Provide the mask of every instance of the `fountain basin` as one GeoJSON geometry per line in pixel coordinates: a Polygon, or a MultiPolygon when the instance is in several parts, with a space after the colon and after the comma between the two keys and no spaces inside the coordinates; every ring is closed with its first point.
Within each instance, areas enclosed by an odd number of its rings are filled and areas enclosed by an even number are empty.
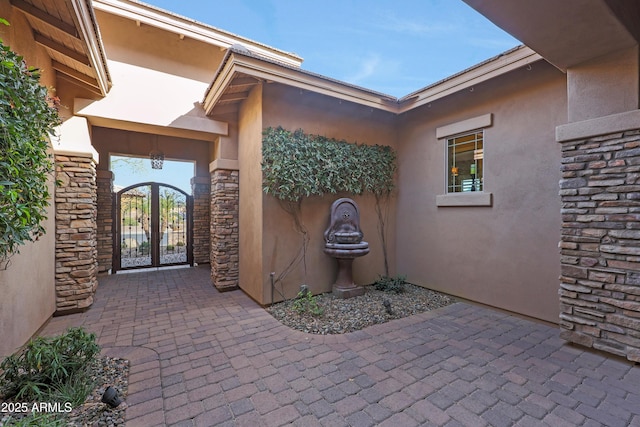
{"type": "Polygon", "coordinates": [[[358,243],[343,244],[337,243],[328,243],[325,245],[324,252],[328,255],[335,258],[354,258],[358,257],[363,256],[369,253],[369,247],[368,242],[362,242],[358,243]]]}
{"type": "Polygon", "coordinates": [[[358,243],[362,241],[362,234],[357,232],[334,232],[335,243],[346,244],[358,243]]]}
{"type": "Polygon", "coordinates": [[[362,241],[363,235],[359,226],[359,212],[357,206],[353,200],[346,198],[340,198],[333,203],[331,209],[330,224],[324,234],[325,238],[324,253],[336,259],[338,266],[337,278],[332,288],[334,296],[344,299],[364,294],[364,288],[355,284],[352,275],[352,264],[354,259],[369,254],[369,243],[362,241]]]}

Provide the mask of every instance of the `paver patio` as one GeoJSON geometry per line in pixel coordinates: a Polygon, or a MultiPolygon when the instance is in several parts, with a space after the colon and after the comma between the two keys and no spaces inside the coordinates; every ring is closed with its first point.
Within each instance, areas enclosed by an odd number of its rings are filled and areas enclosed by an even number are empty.
{"type": "Polygon", "coordinates": [[[221,294],[210,285],[208,265],[200,268],[167,270],[100,277],[95,303],[87,312],[51,319],[42,334],[58,333],[70,326],[82,325],[97,334],[106,354],[127,357],[131,362],[127,416],[127,426],[316,426],[513,426],[640,426],[640,367],[630,362],[573,346],[560,339],[558,328],[474,305],[462,303],[344,335],[321,336],[304,334],[281,325],[240,290],[221,294]]]}

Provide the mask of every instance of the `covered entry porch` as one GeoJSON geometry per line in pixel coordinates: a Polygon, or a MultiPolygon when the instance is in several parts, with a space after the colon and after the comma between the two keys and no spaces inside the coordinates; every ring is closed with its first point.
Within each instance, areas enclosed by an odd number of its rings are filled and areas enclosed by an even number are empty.
{"type": "MultiPolygon", "coordinates": [[[[237,160],[224,162],[224,167],[219,167],[220,147],[227,138],[218,134],[186,132],[190,137],[173,135],[180,132],[168,128],[142,127],[138,130],[116,128],[117,123],[99,121],[103,126],[92,126],[91,142],[96,153],[56,152],[56,177],[60,183],[56,190],[56,316],[86,310],[93,302],[99,275],[108,274],[136,265],[122,264],[122,238],[119,234],[123,215],[118,215],[116,178],[111,170],[110,157],[114,154],[141,158],[150,163],[149,154],[153,149],[161,152],[166,159],[194,162],[190,193],[185,195],[190,214],[183,227],[177,226],[176,230],[185,234],[183,239],[178,239],[170,246],[174,252],[165,254],[164,259],[178,251],[183,251],[187,259],[181,261],[194,265],[205,265],[210,268],[212,283],[221,290],[236,288],[238,281],[238,173],[237,160]]],[[[176,262],[160,262],[161,251],[159,246],[155,266],[176,262]]],[[[165,182],[171,184],[173,178],[168,174],[162,177],[165,182]]],[[[150,247],[140,253],[153,258],[150,247]]],[[[146,218],[140,221],[141,231],[145,228],[143,222],[152,218],[146,218]]]]}

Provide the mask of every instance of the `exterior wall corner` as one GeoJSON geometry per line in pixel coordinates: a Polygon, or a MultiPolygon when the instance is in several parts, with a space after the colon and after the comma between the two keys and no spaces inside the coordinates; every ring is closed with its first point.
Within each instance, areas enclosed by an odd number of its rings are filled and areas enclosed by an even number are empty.
{"type": "Polygon", "coordinates": [[[559,246],[561,255],[560,298],[560,317],[561,337],[571,342],[625,357],[631,361],[640,362],[640,176],[640,129],[562,142],[562,178],[560,182],[560,195],[562,202],[562,234],[559,246]]]}
{"type": "Polygon", "coordinates": [[[96,167],[92,154],[83,154],[64,155],[55,153],[55,167],[57,184],[55,190],[55,216],[56,228],[55,267],[56,315],[66,314],[85,310],[92,305],[97,286],[98,261],[97,256],[97,200],[96,167]]]}
{"type": "Polygon", "coordinates": [[[237,289],[239,285],[239,170],[216,169],[211,172],[211,182],[210,191],[211,197],[210,236],[210,251],[211,279],[214,286],[220,291],[237,289]]]}

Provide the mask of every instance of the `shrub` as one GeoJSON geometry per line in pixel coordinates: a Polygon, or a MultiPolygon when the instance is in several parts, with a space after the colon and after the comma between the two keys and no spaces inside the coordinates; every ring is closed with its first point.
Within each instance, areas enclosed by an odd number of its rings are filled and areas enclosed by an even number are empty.
{"type": "Polygon", "coordinates": [[[138,249],[141,255],[148,254],[150,250],[150,242],[148,241],[143,241],[138,245],[138,249]]]}
{"type": "MultiPolygon", "coordinates": [[[[48,153],[49,137],[60,121],[56,107],[59,103],[59,99],[49,97],[47,89],[39,84],[40,70],[26,65],[23,58],[14,52],[0,40],[0,268],[6,267],[9,256],[19,252],[19,247],[28,241],[34,241],[45,232],[42,222],[46,217],[46,209],[49,204],[48,176],[52,171],[51,155],[48,153]]],[[[0,24],[9,24],[0,18],[0,24]]]]}
{"type": "Polygon", "coordinates": [[[380,291],[394,293],[398,294],[404,292],[404,286],[406,282],[406,276],[400,275],[394,277],[384,276],[380,276],[374,283],[375,289],[380,291]]]}
{"type": "Polygon", "coordinates": [[[96,342],[95,334],[86,332],[81,328],[71,328],[65,333],[55,337],[39,337],[30,341],[23,350],[6,358],[0,365],[0,384],[8,397],[14,397],[21,400],[40,401],[45,401],[47,396],[66,390],[65,394],[70,394],[67,388],[83,388],[88,378],[88,367],[95,362],[100,349],[96,342]]]}
{"type": "Polygon", "coordinates": [[[322,316],[324,313],[324,309],[318,305],[316,298],[305,286],[297,295],[296,299],[293,303],[293,308],[297,313],[302,314],[308,313],[314,316],[322,316]]]}

